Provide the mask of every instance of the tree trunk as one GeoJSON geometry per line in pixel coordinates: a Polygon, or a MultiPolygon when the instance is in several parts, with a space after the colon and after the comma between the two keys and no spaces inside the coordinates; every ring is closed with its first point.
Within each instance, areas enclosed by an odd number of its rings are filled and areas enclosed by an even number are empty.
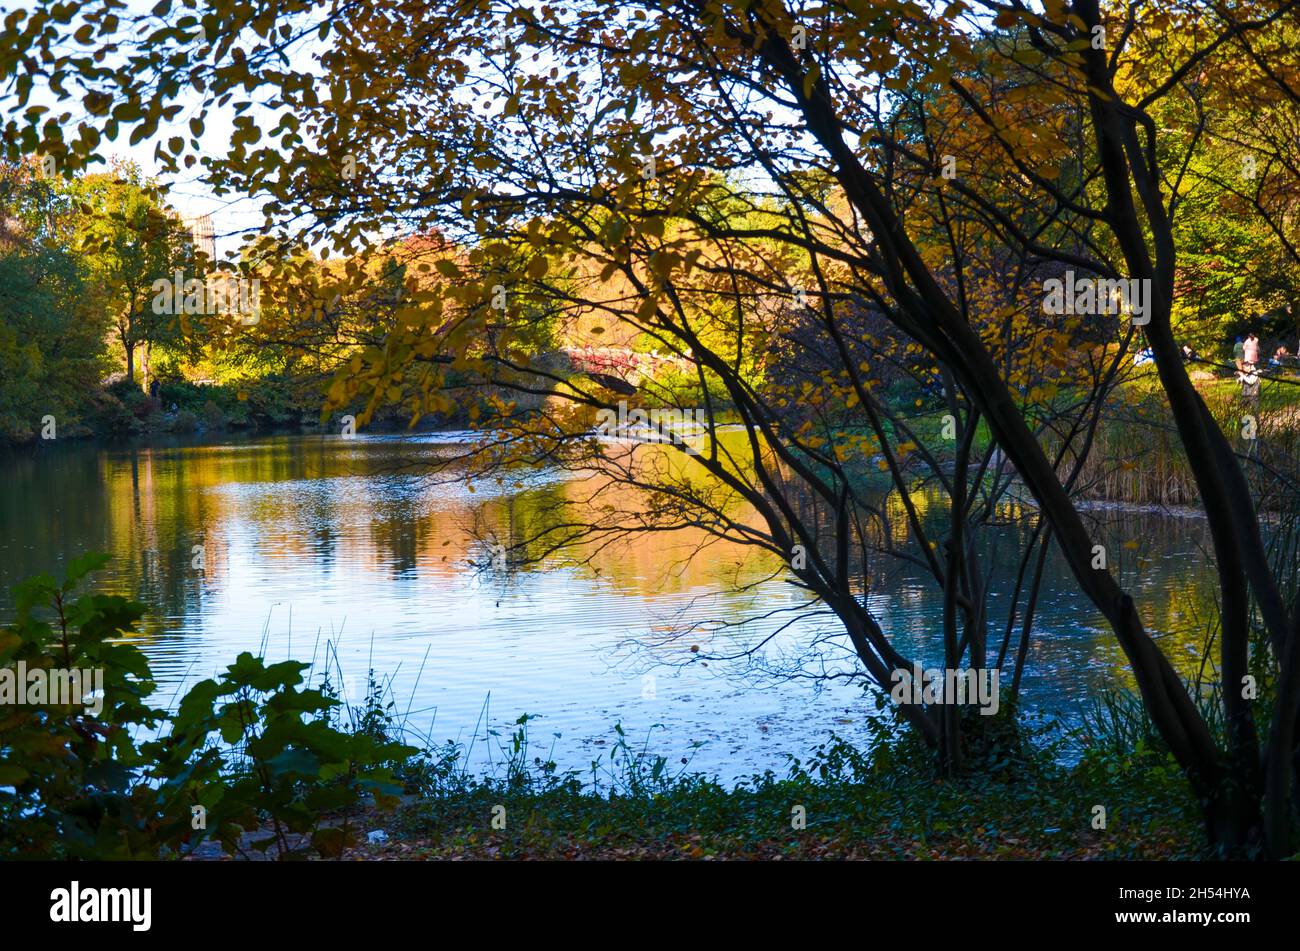
{"type": "Polygon", "coordinates": [[[1256,858],[1262,845],[1262,818],[1257,794],[1234,781],[1236,777],[1227,777],[1225,782],[1211,792],[1203,804],[1204,821],[1209,844],[1219,857],[1227,859],[1256,858]]]}

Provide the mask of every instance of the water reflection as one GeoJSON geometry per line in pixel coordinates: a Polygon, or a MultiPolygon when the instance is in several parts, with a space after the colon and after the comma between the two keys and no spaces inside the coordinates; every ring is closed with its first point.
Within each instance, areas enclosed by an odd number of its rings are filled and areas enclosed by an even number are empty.
{"type": "MultiPolygon", "coordinates": [[[[730,779],[763,768],[783,769],[783,752],[803,756],[831,730],[855,737],[866,705],[852,683],[770,682],[737,664],[701,664],[688,648],[706,637],[715,653],[730,639],[739,648],[768,634],[804,601],[769,556],[715,543],[697,554],[703,535],[653,536],[592,550],[585,568],[549,560],[531,570],[472,571],[468,562],[491,562],[479,539],[485,534],[512,541],[534,536],[556,506],[590,489],[556,473],[524,473],[521,488],[489,481],[471,486],[421,477],[429,462],[457,451],[454,437],[377,437],[284,436],[226,442],[178,441],[146,447],[57,446],[0,461],[7,491],[0,495],[0,613],[11,615],[10,586],[35,572],[58,573],[67,558],[92,549],[111,553],[107,584],[146,603],[150,611],[141,639],[167,700],[186,684],[210,675],[242,649],[321,662],[330,641],[355,692],[370,668],[391,675],[398,710],[438,740],[482,734],[485,700],[493,722],[509,721],[522,712],[539,714],[534,738],[565,767],[582,768],[604,749],[615,721],[637,738],[661,723],[651,745],[676,761],[703,742],[691,766],[730,779]],[[625,650],[628,640],[660,643],[652,655],[625,650]],[[705,625],[664,643],[661,635],[693,623],[705,625]],[[710,623],[761,615],[767,619],[731,627],[710,623]]],[[[1205,568],[1203,523],[1193,518],[1097,512],[1097,537],[1106,541],[1148,624],[1183,671],[1193,672],[1212,601],[1205,568]]],[[[1050,558],[1024,685],[1031,702],[1068,719],[1124,659],[1099,615],[1075,593],[1062,561],[1050,558]]],[[[883,559],[863,596],[906,652],[936,666],[941,654],[938,592],[908,564],[883,559]]],[[[1010,526],[986,539],[985,557],[1002,568],[990,591],[990,618],[1004,617],[1021,528],[1010,526]]],[[[796,659],[818,634],[836,634],[833,618],[806,616],[767,646],[769,659],[796,659]]],[[[492,746],[479,741],[475,755],[488,756],[492,746]]],[[[836,663],[834,639],[825,654],[836,663]]]]}

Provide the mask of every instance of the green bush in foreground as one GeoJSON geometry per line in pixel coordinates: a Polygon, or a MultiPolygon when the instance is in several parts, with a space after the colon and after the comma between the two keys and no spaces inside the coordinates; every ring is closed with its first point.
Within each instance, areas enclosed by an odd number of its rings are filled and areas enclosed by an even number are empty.
{"type": "Polygon", "coordinates": [[[345,732],[332,725],[329,712],[339,701],[317,690],[300,688],[307,665],[290,661],[269,666],[245,652],[216,679],[195,684],[172,715],[146,704],[155,687],[145,656],[128,639],[144,607],[120,597],[94,594],[71,601],[71,594],[86,574],[105,565],[107,555],[91,555],[71,562],[62,583],[43,575],[17,586],[17,621],[0,632],[0,667],[30,671],[100,670],[102,697],[59,705],[37,695],[8,706],[0,720],[0,858],[155,858],[167,853],[186,855],[211,836],[228,852],[273,849],[285,858],[311,849],[324,856],[337,855],[355,839],[349,818],[361,805],[386,807],[399,790],[391,769],[417,751],[369,731],[345,732]],[[139,731],[155,732],[157,738],[136,744],[139,731]],[[40,607],[51,609],[52,622],[36,616],[40,607]]]}

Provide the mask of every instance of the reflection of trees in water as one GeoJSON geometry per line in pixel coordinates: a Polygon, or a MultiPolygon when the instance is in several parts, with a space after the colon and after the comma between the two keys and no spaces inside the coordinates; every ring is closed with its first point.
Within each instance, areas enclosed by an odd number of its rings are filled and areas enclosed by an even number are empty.
{"type": "MultiPolygon", "coordinates": [[[[113,450],[88,445],[62,446],[6,459],[0,523],[7,540],[0,575],[6,589],[22,577],[56,571],[66,555],[92,549],[112,553],[111,585],[148,603],[154,633],[165,618],[201,614],[205,587],[227,588],[231,564],[253,543],[263,561],[309,562],[326,575],[345,558],[350,572],[373,573],[376,585],[395,579],[459,575],[481,564],[484,579],[507,596],[530,571],[575,570],[601,578],[620,594],[646,597],[699,594],[682,626],[646,632],[651,649],[677,636],[716,640],[716,654],[739,654],[791,617],[806,596],[781,586],[784,603],[772,595],[785,576],[782,562],[767,552],[720,541],[698,524],[661,531],[684,514],[598,472],[576,472],[547,482],[519,472],[502,479],[484,478],[478,492],[466,492],[452,449],[382,440],[339,441],[305,437],[226,445],[113,450]],[[429,479],[431,456],[454,462],[429,479]],[[194,566],[194,545],[202,548],[202,569],[194,566]],[[646,530],[628,535],[621,530],[632,524],[646,530]],[[744,621],[776,610],[757,624],[744,621]]],[[[1129,587],[1139,592],[1145,623],[1166,637],[1165,648],[1182,673],[1195,673],[1196,655],[1213,607],[1212,577],[1200,552],[1205,536],[1202,521],[1099,509],[1087,513],[1129,587]]],[[[889,552],[911,541],[895,493],[863,494],[882,517],[863,525],[870,544],[849,549],[858,584],[854,593],[878,608],[903,647],[929,663],[941,656],[940,593],[914,564],[889,552]]],[[[1080,597],[1065,565],[1054,555],[1047,559],[1038,631],[1029,646],[1027,686],[1065,696],[1093,690],[1126,664],[1098,614],[1080,597]]],[[[1010,576],[1031,529],[1033,510],[1009,507],[975,538],[978,559],[990,569],[989,602],[1005,605],[1011,594],[1010,576]]],[[[842,633],[814,618],[801,621],[801,640],[768,671],[802,677],[817,669],[821,657],[843,652],[842,633]]],[[[820,500],[792,491],[790,504],[828,541],[835,524],[820,500]]],[[[948,512],[942,496],[920,492],[913,498],[925,524],[941,525],[948,512]]],[[[748,507],[719,495],[718,508],[742,523],[753,518],[748,507]]]]}
{"type": "MultiPolygon", "coordinates": [[[[1145,624],[1161,641],[1179,673],[1190,678],[1200,672],[1206,636],[1215,615],[1214,581],[1205,523],[1201,518],[1099,507],[1086,512],[1091,534],[1109,552],[1112,567],[1139,599],[1145,624]]],[[[1125,659],[1100,612],[1083,596],[1063,559],[1054,549],[1046,560],[1033,637],[1029,640],[1025,684],[1029,704],[1073,715],[1080,701],[1114,685],[1117,673],[1122,683],[1135,688],[1125,659]]],[[[862,581],[854,589],[905,651],[929,666],[943,666],[942,593],[920,566],[907,557],[910,530],[895,492],[864,492],[864,505],[881,513],[863,532],[872,543],[849,550],[852,569],[862,581]]],[[[976,561],[986,567],[990,617],[997,618],[1013,596],[1017,561],[1029,540],[1037,515],[1032,507],[1008,501],[975,537],[976,561]]],[[[757,679],[860,678],[838,624],[823,612],[823,623],[804,624],[800,645],[749,665],[747,672],[757,679]]],[[[936,538],[949,515],[945,498],[938,491],[922,491],[912,497],[924,523],[936,538]]],[[[829,542],[835,526],[817,500],[806,493],[790,494],[799,515],[829,542]]],[[[683,622],[681,633],[648,639],[654,650],[672,638],[697,636],[703,625],[683,622]]],[[[719,621],[730,634],[744,628],[733,620],[719,621]]],[[[770,627],[787,620],[782,614],[763,617],[770,627]]],[[[994,627],[992,641],[1000,641],[1005,632],[994,627]]]]}

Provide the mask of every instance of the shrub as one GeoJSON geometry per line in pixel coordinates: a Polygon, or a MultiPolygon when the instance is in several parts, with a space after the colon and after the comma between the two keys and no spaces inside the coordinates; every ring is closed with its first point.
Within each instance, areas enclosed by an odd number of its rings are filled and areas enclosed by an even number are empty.
{"type": "Polygon", "coordinates": [[[214,401],[208,399],[203,408],[203,418],[205,427],[212,430],[225,428],[227,421],[226,415],[214,401]]]}
{"type": "Polygon", "coordinates": [[[0,857],[132,857],[150,849],[148,791],[137,784],[144,764],[132,738],[135,729],[154,727],[163,713],[146,705],[154,686],[145,656],[131,643],[112,643],[122,631],[130,631],[143,614],[143,607],[118,596],[95,594],[71,601],[71,593],[85,575],[105,564],[107,555],[89,555],[69,563],[62,584],[43,574],[14,588],[18,619],[0,633],[0,668],[49,671],[86,669],[102,671],[102,707],[92,716],[86,704],[15,703],[12,714],[0,720],[0,788],[0,816],[0,857]],[[37,617],[38,606],[50,607],[54,623],[37,617]]]}
{"type": "Polygon", "coordinates": [[[188,410],[180,410],[173,419],[171,423],[171,431],[178,433],[191,433],[196,431],[199,426],[199,419],[197,415],[188,410]]]}
{"type": "Polygon", "coordinates": [[[160,785],[164,840],[187,839],[194,806],[199,806],[227,852],[276,849],[281,858],[302,852],[306,842],[322,856],[337,856],[356,841],[350,821],[362,800],[370,798],[382,807],[392,806],[400,789],[388,764],[414,755],[418,751],[365,731],[344,732],[331,725],[329,712],[339,702],[314,689],[300,689],[307,664],[290,660],[269,666],[246,651],[216,680],[205,680],[190,689],[171,722],[171,735],[143,747],[160,785]],[[245,843],[245,833],[260,831],[269,822],[270,832],[245,843]]]}
{"type": "Polygon", "coordinates": [[[127,406],[133,406],[145,400],[145,395],[138,382],[129,380],[124,377],[120,377],[109,383],[105,388],[106,392],[127,406]]]}
{"type": "Polygon", "coordinates": [[[293,857],[310,848],[323,856],[338,856],[354,839],[350,821],[363,802],[389,806],[400,789],[392,768],[417,752],[389,739],[370,719],[366,729],[344,731],[332,724],[330,711],[339,701],[301,685],[306,664],[290,661],[267,666],[262,659],[243,652],[219,678],[194,685],[173,715],[147,705],[155,686],[145,655],[126,638],[143,615],[143,606],[118,596],[92,594],[73,601],[70,595],[86,575],[107,563],[106,555],[89,555],[71,562],[62,583],[42,575],[15,587],[17,621],[0,631],[0,669],[21,664],[28,670],[93,669],[101,673],[103,696],[90,703],[57,704],[54,696],[15,706],[15,713],[0,720],[0,857],[79,858],[127,858],[185,854],[213,835],[228,852],[275,848],[279,858],[293,857]],[[134,737],[141,730],[156,736],[137,747],[134,737]],[[52,621],[37,616],[43,606],[52,614],[52,621]],[[195,814],[206,819],[196,830],[195,814]]]}

